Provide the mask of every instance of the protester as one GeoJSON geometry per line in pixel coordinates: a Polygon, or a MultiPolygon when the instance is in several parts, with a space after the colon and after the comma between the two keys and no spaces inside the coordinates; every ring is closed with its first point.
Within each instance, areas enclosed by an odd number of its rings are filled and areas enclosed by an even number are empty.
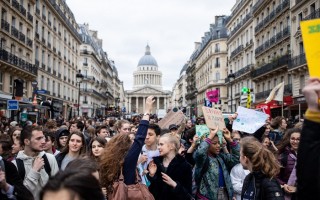
{"type": "Polygon", "coordinates": [[[54,145],[55,141],[55,132],[54,130],[50,130],[47,129],[43,130],[43,132],[45,136],[45,140],[46,142],[44,147],[44,151],[47,153],[53,154],[55,156],[59,154],[60,152],[59,150],[55,149],[54,145]]]}
{"type": "MultiPolygon", "coordinates": [[[[119,134],[129,134],[131,131],[130,122],[126,120],[119,120],[115,123],[114,127],[118,135],[119,134]]],[[[110,124],[110,121],[109,122],[110,124]]]]}
{"type": "Polygon", "coordinates": [[[70,134],[69,130],[66,129],[61,127],[61,128],[57,130],[56,135],[56,149],[58,149],[60,151],[65,147],[68,139],[68,137],[70,134]]]}
{"type": "Polygon", "coordinates": [[[263,135],[261,139],[261,142],[263,146],[264,146],[272,152],[275,153],[279,150],[278,149],[275,145],[273,141],[271,141],[268,135],[263,135]]]}
{"type": "Polygon", "coordinates": [[[70,126],[69,129],[70,133],[72,133],[76,131],[81,132],[82,132],[84,128],[84,123],[82,121],[76,120],[78,121],[74,121],[70,122],[70,126]]]}
{"type": "Polygon", "coordinates": [[[89,146],[90,148],[90,152],[89,150],[90,154],[89,152],[90,157],[99,162],[100,160],[100,158],[103,153],[105,147],[107,143],[107,141],[103,138],[99,137],[95,137],[97,138],[92,139],[89,146]]]}
{"type": "Polygon", "coordinates": [[[10,161],[14,160],[19,151],[23,150],[23,147],[21,143],[20,136],[17,136],[14,140],[12,146],[12,151],[11,149],[12,154],[12,158],[8,159],[8,161],[10,161]]]}
{"type": "Polygon", "coordinates": [[[77,131],[73,131],[68,137],[67,143],[66,147],[62,149],[62,150],[56,157],[57,162],[59,167],[59,169],[64,170],[67,164],[71,161],[86,153],[86,146],[84,136],[81,132],[77,131]]]}
{"type": "Polygon", "coordinates": [[[296,162],[297,158],[296,158],[300,140],[301,129],[294,128],[292,129],[288,129],[283,139],[278,145],[279,161],[282,166],[280,170],[280,172],[278,176],[278,180],[285,192],[285,198],[289,200],[291,199],[291,197],[295,196],[296,188],[296,162]]]}
{"type": "Polygon", "coordinates": [[[147,176],[151,183],[149,189],[155,198],[156,199],[178,200],[179,199],[183,200],[191,198],[192,190],[192,171],[191,167],[182,156],[177,153],[180,147],[180,143],[177,137],[169,133],[166,134],[161,136],[160,138],[158,147],[160,155],[159,157],[154,157],[150,163],[148,168],[149,172],[147,176]]]}
{"type": "Polygon", "coordinates": [[[98,126],[96,129],[96,136],[99,137],[106,139],[108,137],[110,137],[110,133],[107,126],[98,126]]]}
{"type": "Polygon", "coordinates": [[[245,177],[251,172],[249,170],[245,170],[241,164],[240,162],[239,164],[235,165],[232,169],[230,173],[231,180],[234,191],[234,196],[236,200],[241,200],[241,195],[244,179],[245,181],[245,177]]]}
{"type": "Polygon", "coordinates": [[[287,126],[287,123],[284,117],[278,116],[273,119],[272,118],[271,124],[271,128],[272,126],[273,130],[269,132],[269,136],[270,140],[274,142],[275,146],[276,145],[281,141],[287,126]]]}
{"type": "Polygon", "coordinates": [[[240,161],[244,169],[250,170],[250,174],[246,176],[242,188],[241,199],[250,199],[254,200],[258,199],[267,200],[284,200],[283,192],[282,191],[280,185],[277,181],[276,177],[280,170],[280,166],[275,157],[273,153],[263,146],[258,140],[253,137],[246,137],[242,138],[241,143],[240,157],[240,161]]]}
{"type": "Polygon", "coordinates": [[[17,155],[16,160],[12,161],[17,168],[20,176],[23,180],[23,183],[27,188],[34,196],[36,200],[39,198],[39,193],[49,179],[49,177],[54,175],[59,171],[58,166],[54,156],[43,151],[43,147],[45,144],[45,136],[43,135],[42,128],[38,127],[26,126],[22,131],[20,136],[20,140],[24,147],[24,150],[20,151],[17,155]]]}
{"type": "Polygon", "coordinates": [[[300,199],[307,200],[320,199],[320,181],[319,177],[320,167],[320,158],[319,154],[320,150],[320,139],[319,135],[320,125],[320,78],[311,78],[303,89],[303,93],[305,97],[306,101],[308,105],[308,109],[306,112],[302,130],[297,158],[297,198],[300,199]]]}
{"type": "MultiPolygon", "coordinates": [[[[147,133],[149,122],[149,115],[153,109],[154,97],[150,96],[146,99],[145,106],[145,113],[141,121],[133,144],[132,145],[129,136],[121,131],[109,141],[101,158],[100,170],[101,180],[101,185],[107,189],[108,195],[112,193],[113,189],[112,187],[115,180],[119,178],[121,168],[123,173],[124,179],[124,183],[128,185],[136,183],[136,171],[137,161],[143,145],[147,133]]],[[[130,123],[125,123],[126,125],[121,126],[119,123],[118,130],[122,129],[126,127],[130,127],[130,123]]],[[[124,122],[120,120],[122,125],[124,122]]],[[[128,132],[131,130],[125,130],[128,132]]]]}
{"type": "Polygon", "coordinates": [[[211,130],[209,136],[203,141],[202,141],[194,155],[195,160],[196,164],[195,169],[195,179],[198,189],[196,194],[198,199],[210,199],[214,200],[221,199],[232,199],[233,195],[233,189],[228,169],[232,169],[235,165],[239,163],[239,145],[237,142],[233,142],[231,138],[231,134],[229,130],[225,128],[223,131],[224,139],[229,143],[231,148],[232,154],[228,153],[226,147],[223,149],[223,153],[220,152],[220,146],[219,139],[217,133],[219,128],[215,128],[217,129],[211,130]]]}

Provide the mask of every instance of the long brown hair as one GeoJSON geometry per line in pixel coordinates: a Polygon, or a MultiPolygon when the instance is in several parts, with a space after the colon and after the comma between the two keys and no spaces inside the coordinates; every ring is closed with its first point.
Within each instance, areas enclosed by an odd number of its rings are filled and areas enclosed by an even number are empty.
{"type": "Polygon", "coordinates": [[[112,189],[113,182],[119,178],[120,171],[123,165],[125,157],[132,144],[130,138],[127,134],[118,134],[112,138],[108,143],[105,148],[100,160],[100,176],[102,187],[106,187],[108,191],[111,191],[112,189]]]}
{"type": "Polygon", "coordinates": [[[69,143],[72,136],[72,135],[76,135],[80,137],[82,141],[82,146],[79,152],[79,156],[86,154],[87,147],[86,146],[86,142],[83,134],[79,131],[74,131],[76,132],[70,133],[70,136],[69,134],[68,139],[66,145],[61,151],[61,153],[68,154],[69,150],[69,143]]]}
{"type": "Polygon", "coordinates": [[[301,133],[301,129],[297,128],[290,128],[292,129],[288,129],[283,137],[283,138],[279,143],[277,146],[278,150],[279,155],[280,154],[284,152],[282,151],[284,151],[286,147],[290,147],[291,149],[290,138],[293,133],[301,133]]]}
{"type": "Polygon", "coordinates": [[[258,140],[253,137],[248,136],[241,139],[241,150],[242,154],[248,158],[252,164],[252,171],[260,171],[267,176],[267,177],[272,178],[276,177],[280,171],[280,165],[272,152],[263,146],[258,140]]]}

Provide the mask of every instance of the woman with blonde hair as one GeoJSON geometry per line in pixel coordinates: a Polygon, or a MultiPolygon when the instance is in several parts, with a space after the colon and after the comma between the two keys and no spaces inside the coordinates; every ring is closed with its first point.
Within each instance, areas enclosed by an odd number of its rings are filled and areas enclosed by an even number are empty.
{"type": "Polygon", "coordinates": [[[149,189],[155,198],[156,199],[168,199],[166,200],[175,199],[173,200],[179,199],[183,200],[187,199],[191,199],[192,187],[192,171],[191,167],[185,159],[178,153],[180,146],[180,142],[178,138],[170,133],[168,133],[161,136],[158,144],[158,148],[160,156],[153,158],[148,167],[149,171],[147,175],[148,180],[151,182],[149,189]]]}
{"type": "Polygon", "coordinates": [[[130,122],[126,120],[118,120],[115,124],[114,126],[116,133],[121,134],[127,134],[129,135],[131,131],[131,129],[130,122]]]}
{"type": "MultiPolygon", "coordinates": [[[[105,148],[100,160],[100,175],[101,185],[107,189],[108,196],[112,197],[113,189],[113,183],[118,180],[121,170],[123,174],[124,178],[124,183],[128,185],[136,183],[136,171],[137,161],[139,156],[146,137],[147,132],[149,124],[149,115],[153,109],[154,97],[150,96],[146,99],[145,108],[145,113],[141,121],[135,138],[133,144],[130,139],[129,134],[117,134],[116,136],[112,137],[108,144],[105,148]]],[[[128,123],[129,128],[131,123],[128,123]]]]}
{"type": "Polygon", "coordinates": [[[265,147],[256,139],[252,137],[246,137],[241,139],[240,162],[245,170],[246,169],[250,171],[250,174],[247,175],[244,182],[241,195],[241,199],[248,200],[284,200],[284,196],[279,183],[276,178],[280,171],[280,165],[272,152],[265,147]]]}

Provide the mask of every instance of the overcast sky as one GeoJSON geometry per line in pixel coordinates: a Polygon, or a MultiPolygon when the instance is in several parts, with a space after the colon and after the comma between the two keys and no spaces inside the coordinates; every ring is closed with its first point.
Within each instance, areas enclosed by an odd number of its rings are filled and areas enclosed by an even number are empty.
{"type": "Polygon", "coordinates": [[[151,53],[157,61],[159,68],[163,75],[162,79],[163,85],[163,89],[172,90],[173,85],[179,77],[180,71],[191,55],[194,49],[194,42],[199,42],[204,33],[209,30],[209,25],[214,22],[215,15],[230,15],[232,6],[235,4],[236,0],[89,0],[66,0],[67,4],[74,14],[76,19],[77,23],[89,23],[89,29],[98,31],[98,37],[103,39],[103,48],[108,54],[109,59],[114,60],[119,73],[119,77],[124,83],[125,90],[131,90],[133,83],[133,72],[136,70],[139,59],[145,54],[145,47],[148,43],[151,49],[151,53]]]}

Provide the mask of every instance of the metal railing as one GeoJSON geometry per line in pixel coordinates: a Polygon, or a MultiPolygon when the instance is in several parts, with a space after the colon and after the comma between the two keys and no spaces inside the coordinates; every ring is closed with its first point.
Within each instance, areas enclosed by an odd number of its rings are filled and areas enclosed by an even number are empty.
{"type": "Polygon", "coordinates": [[[231,52],[230,60],[231,59],[237,55],[244,49],[243,45],[238,46],[234,51],[231,52]]]}
{"type": "Polygon", "coordinates": [[[31,22],[33,22],[33,15],[29,12],[27,12],[27,19],[31,22]]]}
{"type": "Polygon", "coordinates": [[[289,70],[302,65],[306,64],[306,56],[304,52],[303,54],[301,54],[292,58],[290,61],[289,67],[288,68],[289,70]]]}
{"type": "Polygon", "coordinates": [[[3,29],[9,33],[10,31],[10,25],[6,20],[2,19],[1,20],[1,29],[3,29]]]}
{"type": "Polygon", "coordinates": [[[262,75],[266,74],[272,71],[288,65],[290,61],[290,55],[285,55],[270,63],[268,63],[259,68],[254,70],[252,73],[252,77],[254,78],[259,76],[262,75]]]}
{"type": "Polygon", "coordinates": [[[250,64],[234,73],[235,77],[236,78],[237,78],[246,73],[251,72],[252,68],[253,70],[253,66],[254,65],[250,64]]]}
{"type": "Polygon", "coordinates": [[[18,39],[19,39],[19,33],[18,29],[17,29],[13,26],[11,26],[11,35],[12,35],[18,39]]]}

